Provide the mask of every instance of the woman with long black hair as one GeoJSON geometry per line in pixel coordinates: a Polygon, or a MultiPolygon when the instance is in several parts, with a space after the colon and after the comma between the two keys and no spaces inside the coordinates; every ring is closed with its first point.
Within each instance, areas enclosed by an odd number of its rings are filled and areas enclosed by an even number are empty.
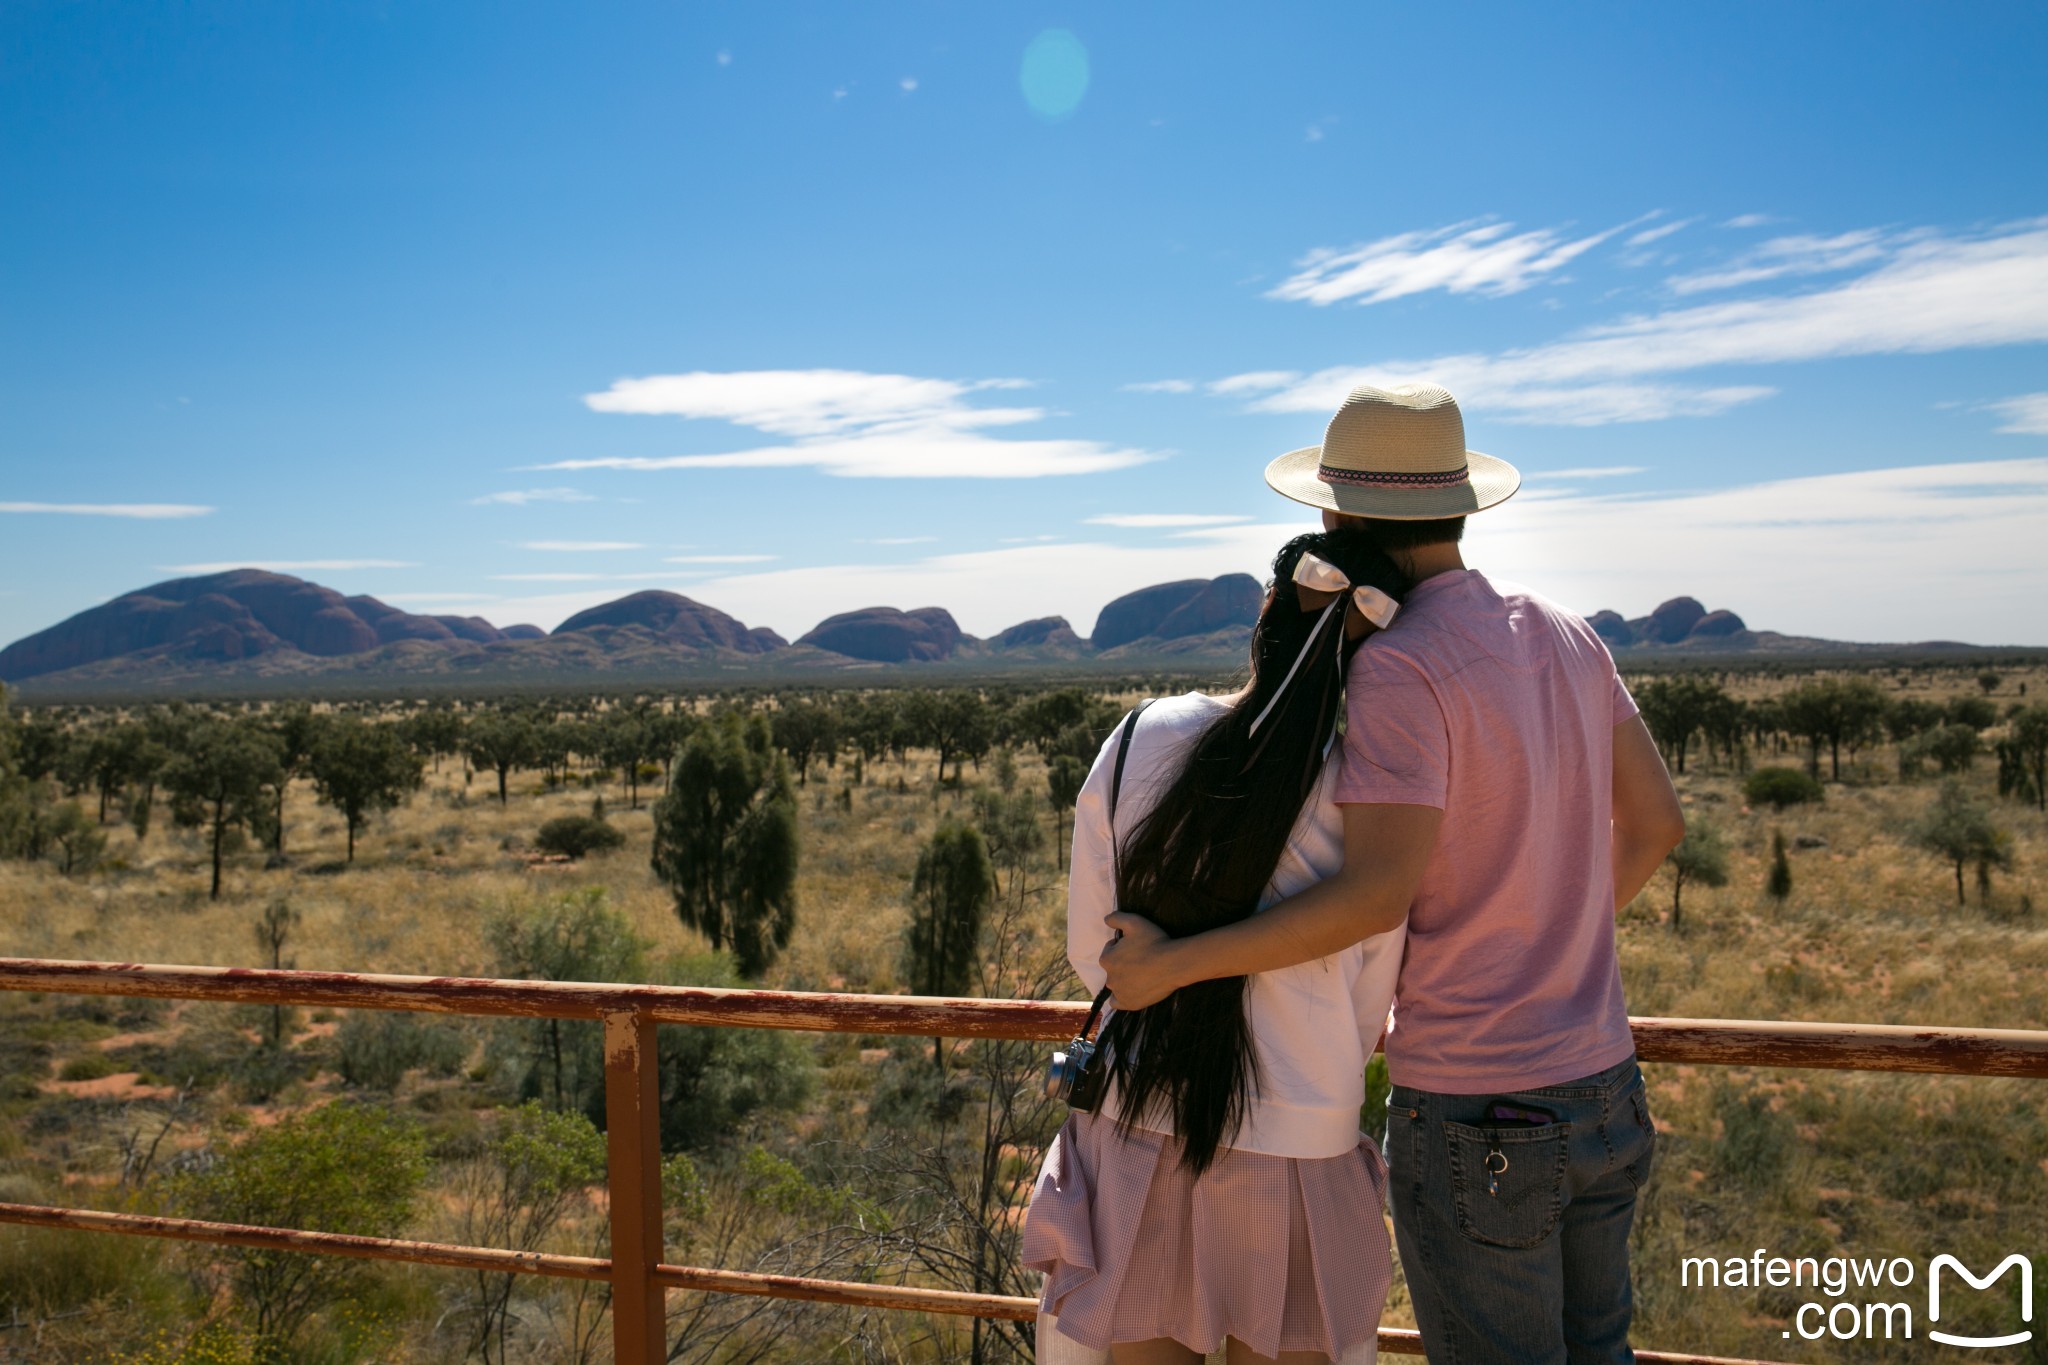
{"type": "MultiPolygon", "coordinates": [[[[1144,1010],[1111,1013],[1099,1039],[1100,1096],[1091,1112],[1073,1112],[1045,1156],[1026,1222],[1022,1258],[1047,1274],[1038,1337],[1041,1362],[1112,1359],[1118,1365],[1193,1365],[1227,1341],[1231,1365],[1369,1362],[1391,1273],[1382,1158],[1358,1130],[1366,1067],[1386,1020],[1403,949],[1399,928],[1318,960],[1281,971],[1198,983],[1144,1010]]],[[[1177,937],[1237,921],[1332,874],[1342,865],[1342,826],[1330,757],[1344,703],[1345,667],[1360,640],[1392,620],[1406,581],[1366,535],[1340,530],[1296,537],[1277,554],[1272,588],[1253,632],[1250,684],[1230,698],[1191,693],[1150,703],[1113,731],[1077,802],[1069,909],[1069,959],[1088,989],[1101,991],[1105,915],[1117,909],[1143,914],[1177,937]]]]}

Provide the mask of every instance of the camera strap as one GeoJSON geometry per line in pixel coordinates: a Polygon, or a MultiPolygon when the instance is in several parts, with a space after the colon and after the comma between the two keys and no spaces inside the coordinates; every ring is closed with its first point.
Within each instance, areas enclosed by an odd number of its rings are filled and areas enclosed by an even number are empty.
{"type": "MultiPolygon", "coordinates": [[[[1147,698],[1139,703],[1129,714],[1123,724],[1112,775],[1112,782],[1107,801],[1113,874],[1116,883],[1120,884],[1120,851],[1115,824],[1119,793],[1134,730],[1138,719],[1155,699],[1147,698]]],[[[1095,997],[1080,1037],[1092,1038],[1098,1018],[1112,993],[1106,986],[1095,997]]]]}

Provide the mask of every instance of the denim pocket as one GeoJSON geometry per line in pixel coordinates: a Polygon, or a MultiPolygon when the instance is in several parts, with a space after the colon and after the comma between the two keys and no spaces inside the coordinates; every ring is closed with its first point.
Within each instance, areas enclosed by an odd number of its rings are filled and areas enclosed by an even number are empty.
{"type": "Polygon", "coordinates": [[[1549,1237],[1559,1222],[1563,1205],[1571,1124],[1558,1123],[1532,1128],[1486,1129],[1448,1122],[1444,1124],[1457,1224],[1466,1236],[1481,1243],[1510,1248],[1534,1247],[1549,1237]]]}
{"type": "Polygon", "coordinates": [[[1647,1183],[1653,1164],[1657,1138],[1657,1132],[1647,1100],[1646,1086],[1639,1080],[1629,1093],[1630,1108],[1623,1112],[1633,1114],[1639,1129],[1633,1158],[1623,1168],[1634,1186],[1640,1189],[1647,1183]]]}

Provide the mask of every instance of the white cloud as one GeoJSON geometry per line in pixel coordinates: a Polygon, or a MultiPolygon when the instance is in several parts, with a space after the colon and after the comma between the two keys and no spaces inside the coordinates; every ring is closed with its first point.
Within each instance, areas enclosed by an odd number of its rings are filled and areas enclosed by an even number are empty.
{"type": "MultiPolygon", "coordinates": [[[[2048,458],[1849,472],[1686,495],[1521,497],[1475,518],[1467,535],[1466,558],[1491,576],[1521,582],[1584,613],[1608,606],[1633,616],[1681,593],[1739,612],[1755,628],[1840,639],[1899,642],[1943,638],[2002,644],[2048,645],[2048,617],[2038,611],[2038,587],[2048,569],[2040,527],[2048,522],[2048,458]]],[[[829,614],[877,605],[945,605],[971,633],[985,636],[1020,621],[1059,613],[1085,634],[1107,600],[1148,584],[1239,571],[1264,579],[1280,543],[1315,525],[1306,513],[1300,519],[1192,529],[1162,542],[1131,546],[1071,540],[934,556],[893,564],[790,567],[706,579],[679,591],[794,639],[829,614]]],[[[393,604],[550,625],[618,594],[595,585],[583,590],[513,597],[471,592],[383,594],[393,604]]]]}
{"type": "Polygon", "coordinates": [[[1558,470],[1534,471],[1524,471],[1524,479],[1575,480],[1586,480],[1629,476],[1646,472],[1648,467],[1636,466],[1609,466],[1605,467],[1583,467],[1558,470]]]}
{"type": "Polygon", "coordinates": [[[1778,220],[1774,216],[1762,213],[1746,213],[1734,217],[1726,221],[1722,226],[1733,229],[1748,229],[1767,225],[1778,220]]]}
{"type": "Polygon", "coordinates": [[[1153,513],[1149,514],[1104,514],[1086,518],[1086,524],[1133,529],[1149,529],[1215,526],[1250,521],[1252,517],[1241,515],[1180,514],[1153,513]]]}
{"type": "Polygon", "coordinates": [[[348,571],[372,569],[405,569],[418,567],[417,563],[384,559],[311,559],[278,561],[237,560],[158,566],[159,571],[200,575],[226,572],[238,569],[253,569],[284,573],[308,571],[348,571]]]}
{"type": "Polygon", "coordinates": [[[495,574],[489,576],[492,581],[515,582],[596,582],[669,581],[690,576],[676,571],[632,573],[554,572],[495,574]]]}
{"type": "Polygon", "coordinates": [[[1989,644],[2048,644],[2048,615],[2038,610],[2038,588],[2048,570],[2048,551],[2039,530],[2048,523],[2048,458],[1923,466],[1801,477],[1698,494],[1637,498],[1573,496],[1522,504],[1521,498],[1473,519],[1467,538],[1468,561],[1497,576],[1524,582],[1584,613],[1607,606],[1635,616],[1681,593],[1740,613],[1753,628],[1838,639],[1889,642],[1950,639],[1989,644]]]}
{"type": "Polygon", "coordinates": [[[1209,386],[1214,393],[1265,392],[1250,405],[1258,411],[1332,412],[1355,385],[1426,379],[1446,385],[1466,405],[1512,421],[1564,425],[1588,425],[1706,415],[1767,396],[1775,390],[1756,384],[1687,387],[1664,381],[1662,376],[1718,366],[1758,366],[1845,356],[1933,352],[2048,340],[2048,220],[2035,220],[1972,236],[1914,235],[1880,265],[1848,281],[1810,292],[1683,307],[1588,328],[1546,345],[1494,354],[1478,353],[1323,370],[1303,377],[1268,371],[1230,377],[1209,386]]]}
{"type": "Polygon", "coordinates": [[[936,542],[937,536],[924,535],[920,536],[909,536],[873,538],[858,542],[883,546],[900,546],[936,542]]]}
{"type": "Polygon", "coordinates": [[[789,440],[789,444],[704,455],[578,459],[537,466],[543,469],[815,468],[840,477],[945,477],[1018,478],[1083,474],[1123,468],[1163,458],[1160,453],[1071,438],[1022,439],[993,436],[982,429],[1035,423],[1048,415],[1037,407],[975,407],[966,398],[977,391],[1027,388],[1026,380],[998,379],[969,382],[840,370],[672,374],[620,380],[584,401],[595,411],[723,420],[789,440]]]}
{"type": "Polygon", "coordinates": [[[1192,380],[1176,379],[1128,383],[1121,386],[1121,391],[1139,393],[1187,394],[1194,391],[1197,386],[1192,380]]]}
{"type": "Polygon", "coordinates": [[[1890,257],[1901,242],[1876,229],[1862,229],[1825,237],[1798,235],[1771,239],[1747,251],[1723,267],[1670,278],[1666,283],[1675,293],[1682,295],[1732,287],[1794,275],[1830,273],[1878,263],[1890,257]]]}
{"type": "Polygon", "coordinates": [[[1644,247],[1675,234],[1698,220],[1696,217],[1676,221],[1654,227],[1644,229],[1631,235],[1625,239],[1624,245],[1633,248],[1644,247]]]}
{"type": "Polygon", "coordinates": [[[914,92],[918,89],[919,83],[917,79],[913,77],[906,77],[900,80],[899,85],[900,89],[906,93],[914,92]]]}
{"type": "Polygon", "coordinates": [[[1468,221],[1440,229],[1402,233],[1346,249],[1320,248],[1299,261],[1297,272],[1270,291],[1266,297],[1325,305],[1353,298],[1362,304],[1379,303],[1435,289],[1457,294],[1506,295],[1524,290],[1623,229],[1618,227],[1571,240],[1555,228],[1512,233],[1512,223],[1468,221]]]}
{"type": "Polygon", "coordinates": [[[568,503],[594,501],[595,497],[573,488],[557,487],[523,490],[510,490],[491,493],[472,499],[472,505],[510,505],[521,506],[536,503],[568,503]]]}
{"type": "Polygon", "coordinates": [[[1999,413],[2007,419],[1996,431],[2006,434],[2023,434],[2048,435],[2048,391],[2017,396],[1985,405],[1991,410],[1999,413]]]}
{"type": "Polygon", "coordinates": [[[1250,392],[1285,389],[1302,380],[1301,372],[1289,370],[1269,370],[1244,373],[1213,381],[1207,387],[1210,393],[1221,396],[1250,392]]]}
{"type": "Polygon", "coordinates": [[[761,563],[776,560],[778,556],[771,554],[741,554],[698,554],[666,557],[663,562],[673,564],[711,565],[761,563]]]}
{"type": "Polygon", "coordinates": [[[530,551],[559,552],[606,552],[638,550],[646,548],[643,544],[635,542],[611,541],[536,540],[520,542],[519,547],[530,551]]]}
{"type": "Polygon", "coordinates": [[[24,502],[0,502],[0,513],[19,514],[49,514],[97,516],[150,520],[190,518],[209,515],[218,509],[210,506],[178,504],[103,504],[24,502]]]}

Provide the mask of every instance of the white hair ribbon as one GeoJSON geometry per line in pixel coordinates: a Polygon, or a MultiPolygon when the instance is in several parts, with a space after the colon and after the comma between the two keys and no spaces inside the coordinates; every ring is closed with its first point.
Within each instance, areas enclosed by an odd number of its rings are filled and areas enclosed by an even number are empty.
{"type": "MultiPolygon", "coordinates": [[[[1327,594],[1332,598],[1323,608],[1286,675],[1268,702],[1251,724],[1247,735],[1253,735],[1280,700],[1338,606],[1344,604],[1357,609],[1363,618],[1382,630],[1391,625],[1399,609],[1398,603],[1382,590],[1366,585],[1354,587],[1346,574],[1338,567],[1310,553],[1302,553],[1291,576],[1294,583],[1306,593],[1327,594]]],[[[1303,601],[1303,610],[1313,608],[1314,602],[1303,601]]],[[[1340,671],[1343,663],[1341,649],[1337,655],[1340,671]]]]}

